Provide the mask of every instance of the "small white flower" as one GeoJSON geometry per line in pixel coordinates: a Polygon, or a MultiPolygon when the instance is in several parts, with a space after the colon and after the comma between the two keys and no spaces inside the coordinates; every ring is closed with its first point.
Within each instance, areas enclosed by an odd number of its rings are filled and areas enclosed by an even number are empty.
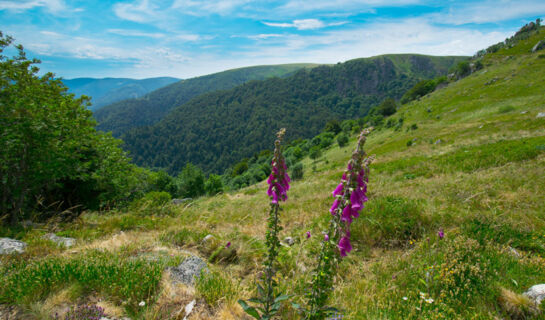
{"type": "Polygon", "coordinates": [[[140,307],[144,307],[146,303],[144,302],[146,301],[142,301],[138,304],[140,307]]]}
{"type": "Polygon", "coordinates": [[[401,298],[404,300],[405,301],[409,300],[408,299],[408,297],[405,296],[401,298]]]}
{"type": "Polygon", "coordinates": [[[428,304],[430,304],[434,302],[434,299],[430,298],[425,300],[428,304]]]}

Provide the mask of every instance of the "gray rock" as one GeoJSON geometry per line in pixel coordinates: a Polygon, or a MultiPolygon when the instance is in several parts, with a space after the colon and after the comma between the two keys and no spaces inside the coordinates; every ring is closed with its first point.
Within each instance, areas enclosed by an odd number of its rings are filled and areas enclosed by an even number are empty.
{"type": "Polygon", "coordinates": [[[192,198],[185,198],[183,199],[172,199],[171,202],[172,204],[177,205],[182,204],[184,203],[192,200],[192,198]]]}
{"type": "Polygon", "coordinates": [[[542,113],[538,113],[537,118],[545,118],[545,112],[540,112],[542,113]]]}
{"type": "Polygon", "coordinates": [[[529,112],[527,111],[521,111],[520,114],[526,114],[529,112]]]}
{"type": "Polygon", "coordinates": [[[545,40],[540,40],[540,42],[539,40],[533,48],[532,47],[532,52],[536,52],[540,50],[545,49],[545,40]]]}
{"type": "Polygon", "coordinates": [[[287,244],[289,246],[293,246],[295,242],[295,240],[291,237],[287,237],[283,239],[283,243],[287,244]]]}
{"type": "Polygon", "coordinates": [[[24,252],[27,245],[26,243],[18,240],[7,238],[0,238],[0,254],[22,253],[24,252]]]}
{"type": "Polygon", "coordinates": [[[67,237],[60,237],[52,233],[48,233],[43,236],[43,238],[51,241],[56,243],[59,246],[63,246],[67,248],[69,248],[75,245],[76,241],[76,239],[67,237]]]}
{"type": "Polygon", "coordinates": [[[520,258],[523,256],[514,248],[509,246],[508,248],[510,253],[513,257],[520,258]]]}
{"type": "Polygon", "coordinates": [[[206,243],[215,238],[214,237],[212,234],[209,234],[205,236],[202,240],[203,243],[206,243]]]}
{"type": "Polygon", "coordinates": [[[183,261],[179,266],[175,267],[169,269],[171,276],[174,282],[179,282],[183,283],[187,285],[193,285],[195,281],[201,274],[201,272],[208,272],[208,270],[206,262],[200,258],[196,256],[190,256],[183,261]]]}
{"type": "Polygon", "coordinates": [[[532,300],[538,305],[544,300],[545,300],[545,284],[538,284],[540,285],[535,285],[530,288],[523,294],[532,300]]]}

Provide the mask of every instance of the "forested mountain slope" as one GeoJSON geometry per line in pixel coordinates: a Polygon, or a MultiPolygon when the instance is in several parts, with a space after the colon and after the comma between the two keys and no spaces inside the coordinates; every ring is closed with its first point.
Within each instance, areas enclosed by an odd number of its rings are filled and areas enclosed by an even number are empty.
{"type": "Polygon", "coordinates": [[[140,79],[118,78],[106,78],[102,79],[88,78],[62,79],[63,83],[69,88],[69,92],[73,93],[77,96],[85,95],[92,98],[90,110],[95,111],[105,106],[122,100],[138,98],[154,90],[179,81],[180,79],[169,77],[159,77],[157,78],[140,79]]]}
{"type": "Polygon", "coordinates": [[[328,120],[364,117],[370,108],[388,97],[399,98],[419,80],[445,74],[450,67],[465,58],[462,57],[436,57],[420,55],[403,54],[357,59],[331,66],[320,66],[299,71],[287,78],[274,78],[262,81],[252,81],[227,91],[217,91],[200,96],[177,108],[157,124],[132,130],[121,136],[136,163],[144,166],[165,168],[172,173],[178,172],[189,161],[209,172],[221,172],[227,167],[238,161],[270,146],[273,140],[275,130],[282,126],[288,129],[288,140],[312,137],[320,131],[328,120]]]}
{"type": "Polygon", "coordinates": [[[121,101],[105,107],[97,111],[94,115],[99,124],[98,129],[105,131],[112,131],[114,136],[119,136],[129,129],[146,125],[151,125],[162,119],[170,110],[187,102],[192,98],[204,93],[232,88],[250,80],[260,80],[272,77],[282,77],[290,74],[302,68],[312,68],[314,64],[287,64],[283,65],[274,65],[258,66],[235,69],[181,81],[152,92],[141,98],[121,101]]]}

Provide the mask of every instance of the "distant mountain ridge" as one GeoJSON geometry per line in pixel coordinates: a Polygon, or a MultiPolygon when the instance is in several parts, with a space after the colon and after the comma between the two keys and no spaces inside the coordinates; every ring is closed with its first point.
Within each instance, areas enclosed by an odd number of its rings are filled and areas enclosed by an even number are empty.
{"type": "Polygon", "coordinates": [[[114,136],[120,136],[128,130],[137,127],[154,124],[167,115],[169,111],[187,102],[196,96],[213,91],[230,89],[251,80],[261,80],[273,77],[285,77],[302,68],[312,68],[317,64],[286,64],[282,65],[273,65],[257,66],[234,69],[199,77],[183,80],[152,92],[140,98],[121,101],[107,106],[95,112],[94,117],[99,122],[98,129],[105,131],[112,131],[114,136]]]}
{"type": "Polygon", "coordinates": [[[169,77],[157,77],[155,78],[140,79],[120,78],[101,78],[103,79],[88,78],[62,79],[63,83],[69,88],[69,92],[73,93],[77,96],[86,95],[91,97],[92,106],[89,108],[93,111],[98,110],[107,105],[123,100],[128,99],[137,98],[157,89],[173,83],[180,81],[180,79],[169,77]]]}
{"type": "Polygon", "coordinates": [[[310,138],[317,134],[329,120],[364,117],[370,109],[388,97],[399,98],[418,81],[446,74],[448,69],[467,57],[439,57],[409,54],[400,54],[357,59],[330,66],[323,65],[298,71],[289,77],[247,82],[229,90],[216,91],[198,96],[175,109],[154,125],[132,129],[121,136],[134,161],[139,165],[164,168],[175,174],[188,162],[198,165],[206,171],[218,173],[245,157],[250,157],[256,152],[266,149],[273,143],[274,132],[281,127],[287,127],[287,139],[310,138]]]}

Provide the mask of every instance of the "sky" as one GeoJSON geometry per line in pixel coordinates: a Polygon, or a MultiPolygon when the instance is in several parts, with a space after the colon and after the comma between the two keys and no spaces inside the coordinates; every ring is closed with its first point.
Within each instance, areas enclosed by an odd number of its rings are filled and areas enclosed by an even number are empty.
{"type": "Polygon", "coordinates": [[[79,77],[118,77],[141,78],[169,76],[185,79],[244,66],[291,63],[335,63],[357,58],[390,53],[416,53],[434,55],[470,55],[510,36],[524,24],[545,16],[545,0],[493,1],[383,0],[272,0],[260,1],[238,0],[47,0],[0,0],[0,31],[15,38],[17,43],[22,44],[30,57],[42,60],[41,69],[68,79],[79,77]]]}

